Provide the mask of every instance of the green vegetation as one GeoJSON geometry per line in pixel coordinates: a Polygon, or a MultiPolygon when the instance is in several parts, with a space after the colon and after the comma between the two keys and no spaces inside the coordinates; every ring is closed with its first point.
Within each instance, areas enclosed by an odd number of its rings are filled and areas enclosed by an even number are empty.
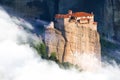
{"type": "Polygon", "coordinates": [[[34,47],[37,51],[40,56],[44,59],[51,60],[57,62],[58,62],[57,58],[56,57],[56,53],[54,52],[52,52],[49,58],[47,51],[46,46],[44,43],[40,43],[34,46],[34,47]]]}
{"type": "Polygon", "coordinates": [[[62,62],[64,63],[59,63],[59,65],[60,67],[65,69],[69,69],[73,67],[73,64],[72,64],[68,62],[62,62]]]}
{"type": "Polygon", "coordinates": [[[35,46],[34,47],[37,51],[40,56],[44,59],[48,59],[48,56],[46,51],[46,47],[44,43],[40,43],[35,46]]]}
{"type": "Polygon", "coordinates": [[[54,52],[52,52],[50,56],[48,56],[45,44],[44,43],[40,43],[34,46],[34,47],[37,51],[40,56],[44,59],[55,61],[59,66],[61,68],[65,69],[69,69],[73,67],[76,67],[77,69],[77,66],[73,66],[75,65],[68,63],[70,62],[62,62],[64,63],[59,62],[59,61],[56,56],[56,53],[54,52]]]}
{"type": "Polygon", "coordinates": [[[56,61],[54,62],[59,62],[56,57],[56,53],[54,52],[52,52],[49,58],[49,60],[56,61]]]}

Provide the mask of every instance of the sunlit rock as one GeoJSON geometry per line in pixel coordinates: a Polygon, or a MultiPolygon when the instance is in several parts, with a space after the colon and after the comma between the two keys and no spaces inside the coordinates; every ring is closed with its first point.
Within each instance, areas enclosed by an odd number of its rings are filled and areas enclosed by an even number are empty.
{"type": "MultiPolygon", "coordinates": [[[[61,57],[57,57],[59,61],[66,62],[68,62],[75,65],[82,66],[80,65],[82,62],[80,64],[81,59],[80,56],[84,54],[91,55],[91,54],[99,60],[100,60],[101,56],[101,50],[99,38],[99,33],[97,31],[97,22],[94,22],[94,15],[93,13],[89,13],[81,12],[72,13],[72,11],[68,11],[69,13],[64,15],[62,14],[57,14],[55,17],[55,28],[57,29],[51,29],[51,27],[49,26],[46,31],[45,34],[45,42],[47,46],[48,50],[48,52],[56,52],[57,56],[62,55],[61,57]],[[56,36],[55,30],[58,29],[61,34],[57,34],[56,36]],[[61,44],[63,42],[59,40],[65,40],[64,45],[61,44]],[[59,46],[60,44],[63,46],[59,46]],[[62,52],[61,50],[62,47],[62,52]],[[57,53],[60,52],[62,53],[57,53]],[[60,36],[62,37],[59,37],[60,36]]],[[[89,62],[84,60],[86,64],[87,62],[89,62]]]]}

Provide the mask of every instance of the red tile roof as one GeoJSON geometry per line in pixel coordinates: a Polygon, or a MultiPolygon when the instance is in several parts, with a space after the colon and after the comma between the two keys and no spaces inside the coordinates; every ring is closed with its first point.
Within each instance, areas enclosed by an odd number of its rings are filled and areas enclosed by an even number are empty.
{"type": "Polygon", "coordinates": [[[57,18],[69,18],[69,16],[79,17],[83,17],[92,16],[94,15],[89,13],[83,12],[75,12],[77,13],[67,14],[58,14],[54,17],[57,18]]]}

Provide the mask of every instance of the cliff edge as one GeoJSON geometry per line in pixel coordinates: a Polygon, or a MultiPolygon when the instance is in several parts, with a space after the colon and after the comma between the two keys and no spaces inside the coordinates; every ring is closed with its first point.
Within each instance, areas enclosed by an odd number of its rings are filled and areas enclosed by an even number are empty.
{"type": "Polygon", "coordinates": [[[98,58],[99,60],[101,57],[101,50],[99,34],[97,31],[97,22],[94,22],[94,15],[95,14],[91,13],[92,14],[83,12],[72,13],[72,11],[69,11],[69,13],[64,15],[62,14],[60,14],[56,15],[54,25],[51,25],[50,26],[46,27],[46,30],[44,36],[44,40],[47,47],[47,49],[49,56],[52,52],[56,52],[57,59],[61,62],[68,62],[75,65],[80,65],[80,61],[79,56],[83,54],[91,54],[98,58]],[[52,26],[53,27],[49,27],[51,26],[52,26]]]}

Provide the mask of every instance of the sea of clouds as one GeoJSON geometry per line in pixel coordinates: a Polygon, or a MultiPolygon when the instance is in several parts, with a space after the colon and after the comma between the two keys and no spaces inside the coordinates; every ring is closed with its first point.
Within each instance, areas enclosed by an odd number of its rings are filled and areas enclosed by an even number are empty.
{"type": "MultiPolygon", "coordinates": [[[[44,60],[42,60],[35,49],[30,46],[31,42],[35,42],[39,41],[39,37],[38,37],[27,30],[31,30],[34,29],[28,22],[21,18],[20,18],[13,16],[12,17],[3,9],[5,8],[0,7],[0,80],[120,80],[120,69],[119,65],[116,64],[112,65],[109,64],[104,62],[102,67],[97,67],[98,68],[94,71],[82,71],[80,72],[73,68],[69,70],[61,69],[55,62],[44,60]],[[26,30],[24,29],[25,25],[28,29],[26,30]]],[[[79,62],[86,63],[85,65],[89,66],[91,65],[87,63],[91,63],[94,62],[95,59],[94,58],[89,56],[90,55],[82,55],[80,60],[82,60],[79,62]],[[86,59],[87,58],[89,59],[86,59]]],[[[96,66],[98,65],[96,64],[94,64],[96,66]]],[[[92,66],[93,68],[94,66],[92,64],[92,66]]]]}

